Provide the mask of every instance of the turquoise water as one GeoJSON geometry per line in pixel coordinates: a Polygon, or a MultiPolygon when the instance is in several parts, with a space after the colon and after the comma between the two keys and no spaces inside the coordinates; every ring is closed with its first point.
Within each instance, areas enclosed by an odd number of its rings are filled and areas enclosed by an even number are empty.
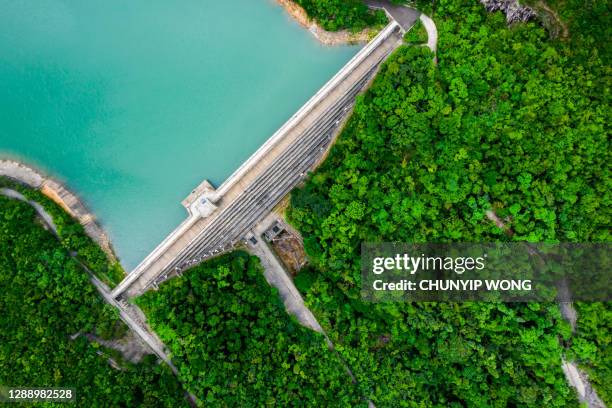
{"type": "Polygon", "coordinates": [[[79,194],[98,217],[126,268],[131,269],[187,216],[180,201],[205,178],[218,186],[357,51],[357,47],[323,47],[271,0],[196,1],[128,0],[32,0],[26,1],[0,0],[0,156],[17,157],[56,176],[79,194]]]}

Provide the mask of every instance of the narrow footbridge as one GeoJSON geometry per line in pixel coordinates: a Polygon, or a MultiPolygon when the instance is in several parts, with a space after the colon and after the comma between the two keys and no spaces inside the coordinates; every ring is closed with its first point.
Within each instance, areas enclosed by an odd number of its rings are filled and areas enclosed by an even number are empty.
{"type": "Polygon", "coordinates": [[[124,298],[136,296],[185,269],[219,253],[229,250],[247,239],[249,231],[271,211],[322,159],[351,109],[357,94],[365,88],[387,56],[401,44],[404,31],[411,27],[414,21],[407,27],[392,18],[390,23],[357,54],[263,145],[227,180],[216,191],[206,180],[182,202],[190,215],[116,287],[110,295],[114,298],[124,298]]]}

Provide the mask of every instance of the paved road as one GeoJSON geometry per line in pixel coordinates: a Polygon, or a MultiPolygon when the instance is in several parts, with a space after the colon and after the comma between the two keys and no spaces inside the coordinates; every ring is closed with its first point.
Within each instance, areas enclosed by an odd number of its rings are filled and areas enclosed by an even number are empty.
{"type": "MultiPolygon", "coordinates": [[[[296,317],[301,324],[323,334],[327,337],[320,325],[310,310],[306,307],[302,297],[289,276],[279,261],[265,242],[262,237],[263,233],[272,225],[277,221],[277,216],[272,213],[255,227],[253,232],[258,241],[256,245],[249,245],[250,252],[259,257],[264,269],[264,276],[270,285],[277,288],[287,311],[296,317]]],[[[328,339],[329,346],[331,344],[328,339]]]]}
{"type": "Polygon", "coordinates": [[[428,40],[427,45],[434,54],[436,51],[438,36],[437,29],[432,19],[428,16],[413,8],[403,5],[398,5],[390,3],[388,0],[365,0],[365,4],[372,8],[379,9],[383,9],[396,20],[405,31],[407,31],[420,19],[426,29],[428,36],[428,40]]]}
{"type": "MultiPolygon", "coordinates": [[[[288,313],[296,317],[299,323],[322,334],[329,348],[335,353],[353,382],[357,381],[349,366],[339,353],[335,349],[333,344],[323,329],[310,309],[306,306],[302,297],[299,291],[283,266],[269,247],[264,241],[262,236],[264,232],[272,226],[275,222],[280,221],[278,217],[275,213],[271,213],[251,231],[258,241],[254,246],[251,242],[249,246],[250,252],[259,257],[264,269],[264,276],[269,284],[277,289],[288,313]]],[[[371,401],[368,401],[370,407],[375,407],[371,401]]]]}
{"type": "Polygon", "coordinates": [[[417,10],[407,6],[393,4],[386,0],[365,0],[365,3],[368,7],[378,9],[384,9],[405,31],[409,30],[416,22],[418,20],[421,13],[417,10]]]}
{"type": "Polygon", "coordinates": [[[569,362],[562,358],[562,369],[569,384],[576,390],[580,402],[587,405],[588,408],[606,408],[606,406],[593,388],[588,379],[588,374],[578,368],[575,362],[569,362]]]}
{"type": "Polygon", "coordinates": [[[425,14],[421,14],[420,19],[424,26],[427,32],[428,36],[427,47],[435,54],[437,49],[438,33],[435,24],[431,18],[425,14]]]}

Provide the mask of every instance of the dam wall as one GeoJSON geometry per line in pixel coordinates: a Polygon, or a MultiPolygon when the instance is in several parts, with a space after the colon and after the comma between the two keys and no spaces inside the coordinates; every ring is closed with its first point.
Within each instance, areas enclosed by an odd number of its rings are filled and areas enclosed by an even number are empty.
{"type": "Polygon", "coordinates": [[[345,118],[350,114],[356,96],[367,86],[386,57],[403,43],[403,29],[393,20],[358,53],[311,98],[216,190],[199,187],[183,203],[200,203],[201,212],[188,209],[190,215],[114,289],[112,296],[136,296],[171,276],[206,259],[233,248],[242,241],[249,230],[268,214],[275,205],[306,177],[326,153],[345,118]],[[198,196],[198,190],[204,191],[198,196]]]}

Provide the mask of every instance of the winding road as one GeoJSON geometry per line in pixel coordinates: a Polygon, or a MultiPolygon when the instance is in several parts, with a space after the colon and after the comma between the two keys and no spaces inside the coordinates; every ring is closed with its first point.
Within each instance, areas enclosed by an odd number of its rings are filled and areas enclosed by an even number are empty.
{"type": "Polygon", "coordinates": [[[373,9],[381,9],[385,11],[387,15],[397,21],[406,31],[413,27],[417,20],[420,20],[426,29],[428,36],[427,46],[432,52],[436,53],[437,48],[438,34],[436,26],[433,20],[428,16],[413,8],[403,5],[397,5],[392,3],[387,0],[366,0],[364,4],[373,9]]]}

